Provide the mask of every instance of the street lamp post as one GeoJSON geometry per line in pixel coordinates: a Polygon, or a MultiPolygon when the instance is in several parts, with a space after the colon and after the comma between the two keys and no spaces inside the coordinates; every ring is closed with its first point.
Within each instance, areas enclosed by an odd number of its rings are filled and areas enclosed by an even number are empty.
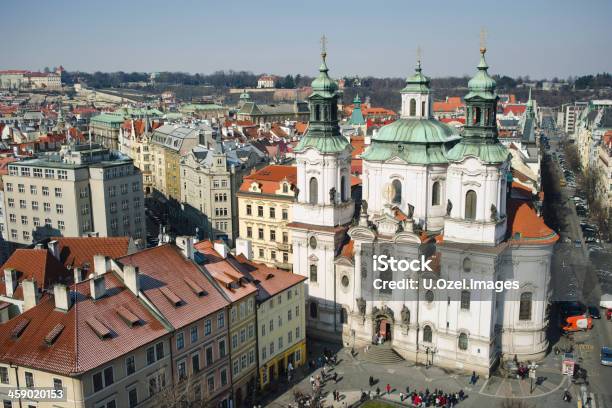
{"type": "Polygon", "coordinates": [[[535,377],[536,379],[536,368],[539,366],[533,362],[528,365],[529,370],[530,384],[530,394],[534,393],[533,392],[533,381],[535,377]]]}

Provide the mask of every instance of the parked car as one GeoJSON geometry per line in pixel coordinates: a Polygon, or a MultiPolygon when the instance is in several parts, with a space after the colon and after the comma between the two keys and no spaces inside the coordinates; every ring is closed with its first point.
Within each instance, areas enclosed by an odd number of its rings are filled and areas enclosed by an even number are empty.
{"type": "Polygon", "coordinates": [[[608,347],[601,347],[601,351],[600,352],[601,358],[600,360],[602,365],[608,366],[612,366],[612,348],[608,347]]]}

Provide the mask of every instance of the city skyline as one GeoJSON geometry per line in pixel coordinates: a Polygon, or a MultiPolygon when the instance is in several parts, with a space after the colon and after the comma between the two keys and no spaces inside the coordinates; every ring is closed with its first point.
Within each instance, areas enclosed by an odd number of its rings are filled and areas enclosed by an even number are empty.
{"type": "Polygon", "coordinates": [[[284,8],[275,2],[259,4],[238,2],[232,9],[214,4],[186,1],[169,11],[163,2],[121,4],[113,0],[94,5],[64,0],[51,3],[37,2],[25,5],[14,2],[5,5],[5,20],[0,32],[14,39],[0,43],[0,52],[12,56],[1,63],[0,69],[22,69],[37,70],[62,64],[69,71],[130,71],[145,72],[174,71],[206,74],[221,70],[249,71],[258,73],[315,75],[319,60],[319,39],[324,33],[328,39],[328,61],[333,77],[350,76],[404,77],[413,70],[417,47],[421,47],[424,72],[434,77],[471,75],[478,61],[479,33],[482,26],[487,30],[488,60],[492,73],[513,76],[529,76],[533,79],[575,76],[609,71],[612,66],[612,54],[608,40],[612,30],[607,22],[612,14],[612,3],[600,1],[591,7],[566,1],[533,3],[521,1],[504,11],[480,1],[468,5],[448,3],[433,10],[398,1],[388,1],[384,7],[368,10],[368,3],[330,4],[318,1],[284,8]],[[24,28],[22,17],[26,15],[29,23],[24,28]],[[38,13],[30,13],[30,7],[37,7],[38,13]]]}

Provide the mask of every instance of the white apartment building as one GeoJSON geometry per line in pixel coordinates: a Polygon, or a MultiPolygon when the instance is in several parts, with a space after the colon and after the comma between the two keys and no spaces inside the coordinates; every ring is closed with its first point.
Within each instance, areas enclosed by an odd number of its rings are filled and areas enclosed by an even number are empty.
{"type": "Polygon", "coordinates": [[[83,236],[94,234],[101,236],[129,236],[134,238],[137,246],[142,245],[145,234],[144,200],[142,186],[142,175],[129,158],[96,145],[65,145],[59,153],[11,163],[8,175],[3,177],[5,190],[4,199],[6,240],[25,245],[52,236],[83,236]]]}

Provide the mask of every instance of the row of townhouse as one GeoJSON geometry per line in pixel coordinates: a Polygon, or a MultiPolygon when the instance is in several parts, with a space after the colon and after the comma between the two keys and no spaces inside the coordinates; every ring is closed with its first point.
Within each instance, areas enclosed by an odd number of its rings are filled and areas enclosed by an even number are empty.
{"type": "Polygon", "coordinates": [[[5,406],[68,407],[91,407],[98,408],[163,406],[175,401],[221,407],[241,407],[251,403],[255,390],[306,362],[303,277],[249,261],[243,256],[232,256],[224,242],[196,241],[190,237],[178,237],[176,244],[167,244],[137,252],[131,240],[120,238],[58,238],[36,248],[17,250],[3,266],[5,278],[0,286],[0,311],[6,312],[0,325],[0,396],[5,406]],[[46,387],[64,391],[63,401],[13,400],[7,395],[8,387],[46,387]]]}

